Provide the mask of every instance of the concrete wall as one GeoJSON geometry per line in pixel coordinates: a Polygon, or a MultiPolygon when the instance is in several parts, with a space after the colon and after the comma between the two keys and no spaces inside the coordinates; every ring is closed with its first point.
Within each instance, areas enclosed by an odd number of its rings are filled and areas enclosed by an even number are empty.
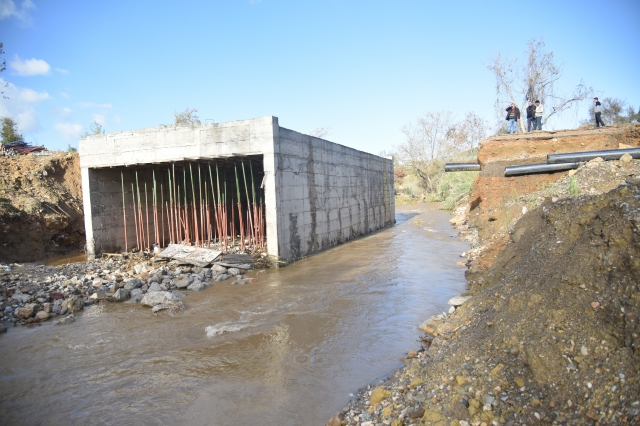
{"type": "MultiPolygon", "coordinates": [[[[113,189],[100,183],[116,179],[117,191],[121,192],[119,169],[116,176],[109,172],[109,168],[124,166],[130,167],[187,160],[207,159],[240,155],[263,154],[265,176],[265,217],[267,225],[267,241],[277,241],[276,200],[274,174],[274,134],[278,132],[278,117],[267,116],[262,118],[196,126],[164,126],[92,136],[80,140],[79,149],[82,175],[87,251],[90,256],[117,248],[124,249],[124,238],[121,193],[118,207],[111,207],[115,201],[113,189]]],[[[278,256],[278,244],[268,244],[269,255],[278,256]]]]}
{"type": "Polygon", "coordinates": [[[393,182],[393,160],[370,154],[280,127],[275,149],[276,173],[276,190],[278,202],[277,214],[279,238],[279,254],[281,258],[290,260],[313,254],[330,247],[395,223],[395,212],[393,182]]]}
{"type": "MultiPolygon", "coordinates": [[[[79,146],[82,174],[87,248],[89,255],[124,249],[121,173],[124,169],[125,191],[130,192],[133,169],[142,170],[155,164],[262,154],[265,177],[265,213],[268,254],[284,260],[295,260],[392,224],[395,220],[392,160],[356,150],[280,127],[277,117],[270,117],[196,126],[165,126],[93,136],[81,140],[79,146]]],[[[135,240],[132,201],[127,199],[127,231],[130,242],[135,240]]]]}

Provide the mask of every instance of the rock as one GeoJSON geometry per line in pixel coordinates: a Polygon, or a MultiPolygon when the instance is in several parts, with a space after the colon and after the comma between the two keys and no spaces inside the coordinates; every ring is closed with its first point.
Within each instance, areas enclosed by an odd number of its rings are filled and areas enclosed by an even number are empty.
{"type": "Polygon", "coordinates": [[[190,278],[186,277],[182,278],[182,279],[175,281],[175,286],[178,288],[186,288],[190,285],[192,281],[190,278]]]}
{"type": "Polygon", "coordinates": [[[50,293],[50,298],[52,301],[59,300],[64,300],[65,298],[64,294],[55,292],[54,293],[50,293]]]}
{"type": "Polygon", "coordinates": [[[31,295],[22,293],[19,289],[17,289],[12,296],[11,299],[15,301],[25,303],[29,301],[31,297],[31,295]]]}
{"type": "Polygon", "coordinates": [[[626,184],[636,186],[640,186],[640,178],[626,178],[626,184]]]}
{"type": "Polygon", "coordinates": [[[597,157],[593,159],[588,162],[589,163],[597,163],[604,162],[604,159],[601,157],[597,157]]]}
{"type": "Polygon", "coordinates": [[[229,275],[234,275],[232,276],[240,275],[241,273],[239,269],[237,268],[229,268],[227,271],[229,275]]]}
{"type": "Polygon", "coordinates": [[[119,288],[115,293],[113,297],[113,300],[122,302],[130,298],[130,292],[127,290],[123,288],[119,288]]]}
{"type": "Polygon", "coordinates": [[[55,322],[54,325],[62,325],[69,324],[75,322],[76,318],[73,314],[70,315],[65,317],[55,322]]]}
{"type": "Polygon", "coordinates": [[[7,327],[6,327],[2,325],[0,325],[0,334],[2,333],[6,333],[7,331],[7,327]]]}
{"type": "Polygon", "coordinates": [[[130,296],[132,297],[127,301],[124,303],[140,303],[143,298],[144,298],[144,294],[140,293],[134,296],[130,296]]]}
{"type": "Polygon", "coordinates": [[[575,169],[571,169],[573,170],[569,170],[568,175],[570,176],[574,176],[577,172],[577,170],[575,169]]]}
{"type": "Polygon", "coordinates": [[[455,296],[448,301],[448,304],[452,306],[457,307],[462,305],[466,302],[471,299],[471,296],[455,296]]]}
{"type": "Polygon", "coordinates": [[[83,299],[80,296],[72,295],[64,301],[61,306],[63,311],[66,307],[66,312],[73,314],[75,314],[83,309],[84,307],[83,299]]]}
{"type": "Polygon", "coordinates": [[[163,290],[160,285],[156,282],[152,282],[147,291],[150,292],[159,292],[163,291],[163,290]]]}
{"type": "Polygon", "coordinates": [[[51,303],[44,303],[43,306],[43,310],[48,313],[52,312],[51,311],[51,303]]]}
{"type": "Polygon", "coordinates": [[[143,295],[143,291],[139,288],[134,288],[134,289],[130,291],[130,296],[131,298],[135,297],[139,295],[143,295]]]}
{"type": "Polygon", "coordinates": [[[376,405],[380,402],[388,397],[393,393],[381,387],[377,387],[371,392],[370,399],[371,406],[375,406],[376,405]]]}
{"type": "Polygon", "coordinates": [[[217,274],[227,273],[227,269],[224,267],[220,265],[213,265],[211,268],[211,270],[217,274]]]}
{"type": "Polygon", "coordinates": [[[413,419],[421,418],[424,415],[425,411],[422,407],[415,409],[411,409],[406,412],[407,416],[413,419]]]}
{"type": "Polygon", "coordinates": [[[593,309],[597,309],[600,305],[600,303],[596,301],[597,302],[593,302],[592,301],[591,306],[593,309]]]}
{"type": "Polygon", "coordinates": [[[101,287],[103,284],[103,280],[100,278],[95,278],[92,282],[92,286],[95,287],[101,287]]]}
{"type": "Polygon", "coordinates": [[[138,280],[133,279],[133,280],[128,281],[125,283],[123,288],[127,290],[131,291],[140,287],[141,285],[140,281],[138,280]]]}
{"type": "Polygon", "coordinates": [[[223,281],[229,278],[229,275],[223,273],[223,274],[218,275],[215,279],[215,281],[223,281]]]}
{"type": "Polygon", "coordinates": [[[417,351],[413,350],[410,350],[407,355],[407,358],[414,358],[418,355],[417,351]]]}
{"type": "Polygon", "coordinates": [[[36,318],[39,320],[45,320],[49,318],[50,316],[50,314],[44,311],[39,311],[38,313],[37,311],[36,318]]]}
{"type": "Polygon", "coordinates": [[[142,263],[135,265],[134,268],[133,267],[135,274],[138,275],[142,273],[142,272],[146,272],[148,271],[146,263],[142,263]]]}
{"type": "Polygon", "coordinates": [[[199,291],[204,290],[205,286],[201,281],[194,281],[192,284],[187,287],[188,290],[195,291],[199,291]]]}
{"type": "Polygon", "coordinates": [[[617,148],[622,149],[628,149],[633,148],[632,146],[627,144],[621,143],[619,143],[619,147],[617,148]]]}
{"type": "Polygon", "coordinates": [[[27,319],[32,317],[34,313],[35,309],[37,305],[35,304],[27,304],[16,312],[16,317],[19,319],[27,319]]]}
{"type": "Polygon", "coordinates": [[[173,290],[171,293],[175,295],[177,297],[181,299],[182,299],[187,296],[183,293],[177,290],[173,290]]]}
{"type": "Polygon", "coordinates": [[[241,279],[237,279],[232,282],[232,285],[245,285],[247,284],[247,280],[241,279]]]}
{"type": "Polygon", "coordinates": [[[626,153],[620,157],[620,162],[626,164],[632,161],[633,158],[627,153],[626,153]]]}
{"type": "Polygon", "coordinates": [[[450,307],[448,311],[449,314],[453,314],[454,313],[456,309],[455,306],[450,306],[450,307]]]}
{"type": "Polygon", "coordinates": [[[325,423],[325,426],[341,426],[344,415],[342,412],[339,412],[335,414],[325,423]]]}
{"type": "Polygon", "coordinates": [[[158,310],[167,310],[171,313],[174,313],[184,309],[184,306],[179,298],[172,293],[165,291],[160,291],[156,292],[149,292],[145,294],[141,301],[141,304],[147,306],[154,307],[158,305],[163,305],[163,308],[158,309],[154,313],[158,312],[158,310]]]}

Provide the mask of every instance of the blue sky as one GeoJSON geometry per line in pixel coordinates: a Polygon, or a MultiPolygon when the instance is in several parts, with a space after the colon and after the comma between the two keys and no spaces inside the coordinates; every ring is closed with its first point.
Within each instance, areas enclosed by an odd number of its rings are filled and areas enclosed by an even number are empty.
{"type": "MultiPolygon", "coordinates": [[[[495,81],[486,66],[495,54],[522,56],[529,38],[542,38],[564,69],[562,86],[568,93],[581,79],[599,95],[621,98],[637,108],[640,104],[638,77],[640,66],[640,0],[500,2],[456,1],[278,1],[274,0],[182,1],[101,1],[0,0],[0,39],[4,44],[7,69],[0,77],[10,85],[3,90],[10,98],[0,100],[0,114],[17,118],[28,142],[58,150],[77,145],[79,136],[96,119],[110,132],[173,123],[173,111],[197,107],[200,118],[219,122],[273,115],[278,116],[281,126],[307,133],[319,127],[330,127],[329,140],[372,153],[388,151],[403,140],[401,127],[428,111],[449,110],[460,117],[470,110],[494,123],[495,81]]],[[[551,123],[554,128],[571,128],[587,115],[587,104],[551,123]]]]}

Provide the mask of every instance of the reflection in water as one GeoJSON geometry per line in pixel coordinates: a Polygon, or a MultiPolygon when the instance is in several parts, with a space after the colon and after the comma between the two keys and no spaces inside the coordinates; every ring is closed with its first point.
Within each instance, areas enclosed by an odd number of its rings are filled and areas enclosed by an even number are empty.
{"type": "Polygon", "coordinates": [[[346,404],[350,392],[385,375],[401,365],[399,358],[417,346],[418,324],[431,315],[444,311],[448,298],[465,290],[464,270],[456,265],[458,254],[469,248],[455,238],[446,214],[429,205],[398,206],[396,226],[298,262],[285,268],[253,273],[258,281],[242,287],[220,282],[200,293],[189,293],[185,301],[188,310],[174,317],[154,317],[148,308],[130,304],[110,304],[89,308],[72,325],[13,329],[0,338],[0,424],[132,424],[243,425],[321,424],[346,404]]]}

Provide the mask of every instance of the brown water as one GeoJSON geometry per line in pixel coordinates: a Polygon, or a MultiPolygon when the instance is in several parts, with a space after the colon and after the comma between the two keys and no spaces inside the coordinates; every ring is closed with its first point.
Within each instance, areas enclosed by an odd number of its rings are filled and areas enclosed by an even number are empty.
{"type": "Polygon", "coordinates": [[[57,255],[46,259],[41,262],[48,266],[58,266],[70,263],[81,262],[86,262],[88,258],[86,252],[78,252],[76,253],[72,253],[61,255],[57,255]]]}
{"type": "Polygon", "coordinates": [[[72,325],[12,329],[0,338],[0,424],[17,424],[256,425],[322,425],[348,402],[351,392],[392,372],[409,349],[418,348],[418,325],[429,316],[447,310],[447,299],[465,290],[464,269],[455,264],[467,245],[458,241],[448,222],[450,216],[431,205],[397,206],[396,226],[295,263],[288,267],[257,274],[258,281],[242,287],[220,282],[200,293],[189,293],[186,299],[187,310],[174,317],[154,317],[148,308],[129,304],[105,304],[87,309],[72,325]]]}

